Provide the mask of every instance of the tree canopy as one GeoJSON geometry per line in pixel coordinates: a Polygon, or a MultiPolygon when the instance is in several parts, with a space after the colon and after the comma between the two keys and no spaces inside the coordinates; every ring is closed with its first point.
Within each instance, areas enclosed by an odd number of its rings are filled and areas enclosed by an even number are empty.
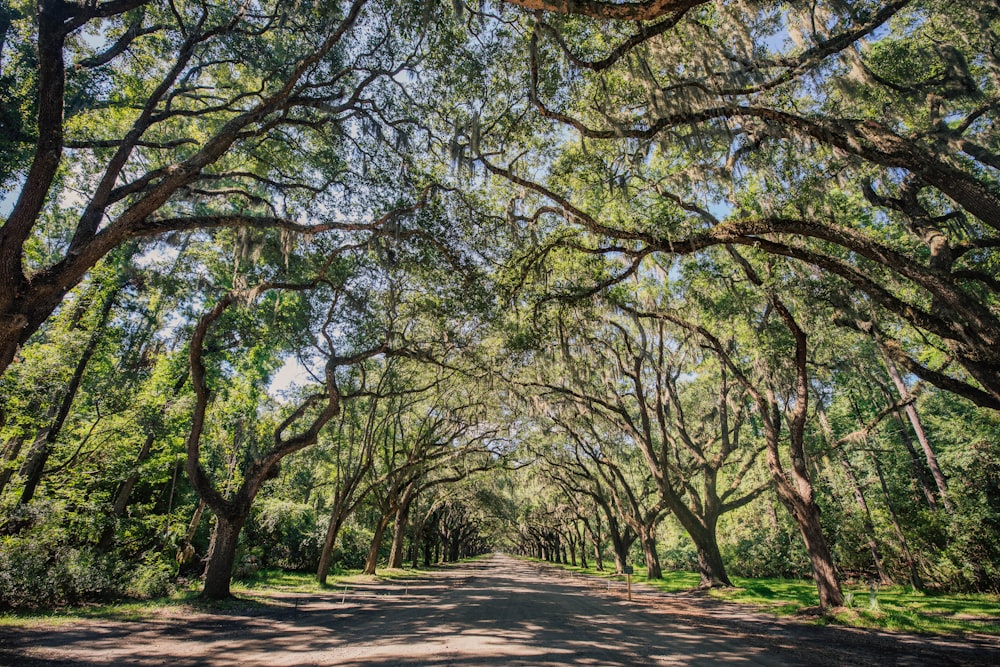
{"type": "Polygon", "coordinates": [[[865,578],[956,590],[1000,590],[1000,235],[1000,63],[997,4],[885,0],[810,3],[574,0],[274,2],[0,0],[0,502],[0,600],[21,605],[110,594],[153,595],[179,575],[204,575],[206,597],[227,597],[231,578],[261,567],[312,568],[323,582],[332,567],[395,568],[497,547],[556,560],[643,561],[651,578],[666,568],[698,570],[703,586],[729,586],[732,574],[813,576],[823,608],[842,606],[841,580],[865,578]]]}

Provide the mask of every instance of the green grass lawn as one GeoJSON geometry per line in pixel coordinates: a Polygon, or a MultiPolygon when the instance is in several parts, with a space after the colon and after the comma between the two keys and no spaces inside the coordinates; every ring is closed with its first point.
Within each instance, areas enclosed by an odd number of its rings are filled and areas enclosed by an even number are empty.
{"type": "MultiPolygon", "coordinates": [[[[1000,596],[985,594],[942,594],[924,593],[898,586],[877,590],[873,599],[868,588],[853,586],[843,587],[848,604],[845,608],[828,615],[811,614],[818,606],[818,596],[814,584],[809,580],[749,579],[734,577],[734,588],[712,589],[709,594],[720,600],[748,605],[779,616],[808,616],[810,621],[821,624],[834,623],[856,627],[892,630],[926,634],[953,634],[976,633],[1000,635],[1000,596]]],[[[631,579],[669,593],[697,588],[700,581],[699,574],[691,572],[667,571],[662,580],[650,580],[638,569],[631,579]]],[[[624,576],[595,570],[592,566],[587,568],[558,565],[567,570],[624,581],[624,576]]]]}
{"type": "Polygon", "coordinates": [[[218,601],[204,601],[199,598],[201,583],[196,580],[178,586],[170,596],[145,600],[123,600],[106,603],[89,603],[49,609],[6,611],[0,614],[0,627],[41,623],[48,625],[66,624],[83,619],[136,620],[154,618],[168,609],[188,608],[194,611],[206,609],[239,612],[282,603],[274,598],[274,594],[299,593],[303,594],[328,592],[352,583],[415,578],[455,563],[444,563],[427,568],[383,569],[373,576],[362,574],[360,569],[332,570],[326,584],[321,586],[317,581],[313,572],[301,572],[272,569],[259,570],[248,577],[233,580],[231,584],[232,599],[218,601]]]}

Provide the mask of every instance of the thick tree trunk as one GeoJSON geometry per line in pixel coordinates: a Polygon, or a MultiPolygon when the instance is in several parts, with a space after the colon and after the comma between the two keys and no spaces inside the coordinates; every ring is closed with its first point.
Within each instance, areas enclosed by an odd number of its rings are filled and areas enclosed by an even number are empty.
{"type": "Polygon", "coordinates": [[[778,463],[776,446],[773,442],[769,444],[768,462],[778,497],[795,519],[805,544],[810,560],[814,580],[816,584],[821,607],[825,609],[843,606],[843,596],[828,543],[822,530],[820,518],[820,511],[814,500],[812,484],[807,474],[801,446],[793,446],[793,457],[795,461],[791,475],[795,480],[794,486],[786,476],[784,471],[778,463]]]}
{"type": "Polygon", "coordinates": [[[230,584],[238,545],[239,535],[248,514],[249,506],[227,515],[217,514],[207,557],[207,564],[204,580],[204,587],[200,597],[212,600],[218,600],[230,597],[230,584]]]}
{"type": "Polygon", "coordinates": [[[696,548],[700,577],[700,588],[706,588],[733,586],[727,574],[718,544],[714,523],[710,528],[699,528],[693,531],[688,531],[696,548]]]}
{"type": "Polygon", "coordinates": [[[783,500],[798,524],[810,559],[814,581],[817,587],[821,607],[825,609],[843,606],[844,600],[830,550],[821,526],[819,508],[813,503],[808,503],[801,500],[783,500]]]}
{"type": "Polygon", "coordinates": [[[656,548],[656,538],[651,528],[643,528],[642,534],[640,538],[642,544],[648,579],[662,579],[662,571],[656,548]]]}
{"type": "Polygon", "coordinates": [[[615,565],[615,573],[619,574],[623,573],[628,560],[627,549],[620,540],[616,540],[612,537],[613,550],[615,565]]]}
{"type": "Polygon", "coordinates": [[[676,507],[674,514],[691,539],[696,549],[701,580],[700,587],[705,588],[733,586],[726,571],[717,540],[717,533],[718,511],[709,510],[708,505],[702,512],[704,516],[699,517],[685,507],[670,503],[669,507],[676,507]]]}

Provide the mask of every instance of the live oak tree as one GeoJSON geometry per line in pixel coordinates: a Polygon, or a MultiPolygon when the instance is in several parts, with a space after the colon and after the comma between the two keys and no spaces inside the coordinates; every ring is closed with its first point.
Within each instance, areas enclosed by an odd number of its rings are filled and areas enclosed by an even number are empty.
{"type": "Polygon", "coordinates": [[[994,120],[998,64],[990,45],[997,19],[995,6],[977,3],[960,12],[903,0],[873,5],[854,3],[783,10],[773,7],[702,4],[645,24],[611,23],[603,35],[590,20],[542,13],[522,23],[529,77],[526,97],[539,116],[551,120],[550,133],[566,147],[556,152],[536,151],[512,134],[479,137],[480,165],[542,199],[520,198],[525,219],[553,216],[565,222],[548,241],[585,252],[612,252],[639,258],[651,253],[688,254],[725,243],[751,246],[810,266],[829,276],[827,290],[815,297],[838,305],[837,323],[873,335],[904,370],[988,408],[1000,408],[995,338],[998,331],[995,282],[998,212],[994,120]],[[532,161],[550,161],[548,184],[532,177],[532,161]],[[567,142],[557,126],[576,136],[567,142]]]}
{"type": "MultiPolygon", "coordinates": [[[[676,331],[665,320],[644,320],[608,306],[560,323],[560,361],[551,366],[564,370],[562,383],[544,379],[541,386],[575,405],[578,414],[566,417],[561,424],[581,446],[588,440],[603,460],[610,439],[600,433],[608,429],[633,442],[650,474],[660,502],[652,515],[657,520],[661,511],[671,512],[695,543],[703,586],[730,585],[718,544],[716,529],[720,517],[753,501],[769,487],[767,483],[744,484],[763,448],[759,443],[744,441],[748,413],[745,390],[729,378],[726,368],[713,368],[711,356],[705,360],[684,330],[676,331]],[[594,418],[605,424],[600,430],[589,426],[594,418]],[[681,375],[692,379],[681,382],[681,375]]],[[[644,542],[651,526],[634,525],[644,542]]]]}
{"type": "Polygon", "coordinates": [[[229,227],[281,229],[289,233],[376,229],[386,221],[364,218],[365,207],[354,208],[364,164],[377,159],[380,145],[403,145],[409,121],[393,114],[384,101],[397,76],[417,61],[421,39],[401,42],[389,28],[420,19],[367,0],[346,4],[319,2],[292,8],[280,3],[157,3],[146,0],[112,0],[96,3],[43,0],[34,12],[28,3],[2,7],[4,74],[24,83],[4,92],[4,140],[11,153],[3,162],[3,187],[17,189],[0,234],[0,371],[8,368],[18,350],[101,258],[130,239],[145,239],[171,232],[229,227]],[[43,235],[58,251],[36,263],[28,251],[43,235]],[[54,231],[47,220],[60,220],[54,231]]]}

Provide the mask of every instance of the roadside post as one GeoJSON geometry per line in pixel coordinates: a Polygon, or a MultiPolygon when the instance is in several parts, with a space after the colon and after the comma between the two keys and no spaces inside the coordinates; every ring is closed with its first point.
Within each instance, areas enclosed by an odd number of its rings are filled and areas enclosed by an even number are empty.
{"type": "Polygon", "coordinates": [[[631,590],[631,576],[633,572],[633,567],[627,565],[623,567],[623,572],[625,573],[627,581],[627,597],[628,601],[632,601],[631,590]]]}

